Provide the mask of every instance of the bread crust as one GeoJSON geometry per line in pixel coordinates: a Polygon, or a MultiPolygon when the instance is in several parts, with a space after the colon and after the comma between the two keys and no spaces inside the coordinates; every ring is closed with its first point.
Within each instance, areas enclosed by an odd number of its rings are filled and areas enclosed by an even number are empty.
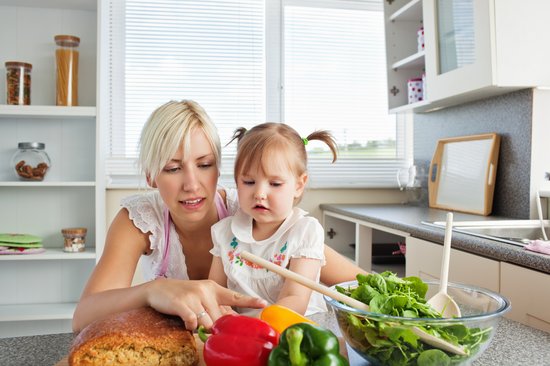
{"type": "Polygon", "coordinates": [[[75,338],[71,347],[68,361],[70,365],[171,365],[198,365],[199,357],[195,340],[191,332],[185,329],[183,321],[178,317],[162,314],[149,307],[145,307],[117,314],[104,319],[93,322],[81,331],[75,338]]]}

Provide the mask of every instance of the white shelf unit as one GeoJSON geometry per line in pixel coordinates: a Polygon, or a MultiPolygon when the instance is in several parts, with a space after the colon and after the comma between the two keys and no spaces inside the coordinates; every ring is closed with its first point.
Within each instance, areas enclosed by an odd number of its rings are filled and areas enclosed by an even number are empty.
{"type": "Polygon", "coordinates": [[[105,191],[100,166],[100,133],[97,102],[98,78],[98,0],[0,0],[0,62],[23,61],[33,64],[31,76],[31,106],[5,105],[6,87],[5,82],[0,83],[0,122],[2,129],[0,136],[0,200],[2,207],[0,214],[0,232],[28,233],[40,236],[46,252],[38,254],[0,256],[0,277],[6,279],[0,298],[0,338],[64,332],[71,332],[71,321],[73,312],[87,280],[97,261],[96,242],[103,240],[105,191]],[[79,107],[55,106],[55,37],[58,33],[80,36],[79,83],[79,107]],[[27,141],[43,142],[52,162],[43,182],[28,182],[19,180],[12,166],[11,159],[17,148],[17,143],[27,141]],[[81,253],[63,253],[63,237],[60,230],[67,227],[87,227],[86,251],[81,253]]]}
{"type": "Polygon", "coordinates": [[[425,105],[425,101],[412,104],[408,103],[407,83],[409,79],[421,78],[425,68],[425,50],[418,50],[417,32],[423,25],[423,13],[422,0],[397,0],[384,2],[387,71],[388,89],[388,103],[391,114],[399,111],[414,110],[425,105]]]}

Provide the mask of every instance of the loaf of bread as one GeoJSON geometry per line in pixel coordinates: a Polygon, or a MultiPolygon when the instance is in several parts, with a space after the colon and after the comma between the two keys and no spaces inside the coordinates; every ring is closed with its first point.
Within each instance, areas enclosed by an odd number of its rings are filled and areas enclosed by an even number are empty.
{"type": "Polygon", "coordinates": [[[69,365],[173,365],[198,365],[199,357],[195,340],[191,332],[185,329],[183,321],[178,317],[162,314],[151,308],[147,307],[116,314],[107,318],[93,322],[81,331],[75,338],[70,349],[69,359],[69,365]]]}

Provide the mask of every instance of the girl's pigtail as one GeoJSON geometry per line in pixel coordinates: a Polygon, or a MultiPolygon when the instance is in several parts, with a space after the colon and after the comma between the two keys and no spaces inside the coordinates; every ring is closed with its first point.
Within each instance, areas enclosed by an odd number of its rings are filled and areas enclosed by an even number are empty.
{"type": "Polygon", "coordinates": [[[338,148],[335,140],[333,136],[329,131],[325,130],[320,130],[314,132],[307,136],[308,137],[304,140],[307,141],[318,140],[323,142],[328,146],[331,151],[333,155],[333,158],[332,163],[333,163],[337,160],[337,156],[338,148]]]}
{"type": "Polygon", "coordinates": [[[240,142],[246,133],[247,131],[247,129],[243,127],[240,127],[235,130],[235,131],[232,138],[231,139],[226,145],[227,146],[232,143],[235,139],[237,140],[237,144],[240,142]]]}

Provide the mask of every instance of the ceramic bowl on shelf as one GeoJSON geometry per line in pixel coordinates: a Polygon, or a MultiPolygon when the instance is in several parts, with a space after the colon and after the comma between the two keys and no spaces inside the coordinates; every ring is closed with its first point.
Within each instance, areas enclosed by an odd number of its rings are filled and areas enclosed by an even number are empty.
{"type": "MultiPolygon", "coordinates": [[[[373,365],[468,365],[485,351],[493,338],[499,318],[510,309],[510,301],[496,293],[485,289],[459,284],[448,283],[448,293],[458,304],[462,314],[460,318],[422,317],[415,317],[415,307],[426,307],[425,300],[436,294],[439,288],[439,282],[426,281],[427,291],[420,300],[408,296],[398,295],[387,297],[379,297],[369,304],[372,312],[357,310],[326,296],[324,298],[330,309],[334,312],[337,322],[346,342],[359,354],[373,365]],[[437,337],[459,346],[465,351],[466,355],[458,355],[435,348],[421,341],[413,332],[412,328],[419,328],[437,337]],[[407,316],[388,315],[372,311],[377,307],[386,309],[403,306],[411,309],[404,312],[407,316]]],[[[376,295],[372,291],[374,287],[362,285],[358,286],[358,281],[349,281],[332,287],[350,295],[356,288],[365,287],[351,296],[363,302],[376,295]]]]}

